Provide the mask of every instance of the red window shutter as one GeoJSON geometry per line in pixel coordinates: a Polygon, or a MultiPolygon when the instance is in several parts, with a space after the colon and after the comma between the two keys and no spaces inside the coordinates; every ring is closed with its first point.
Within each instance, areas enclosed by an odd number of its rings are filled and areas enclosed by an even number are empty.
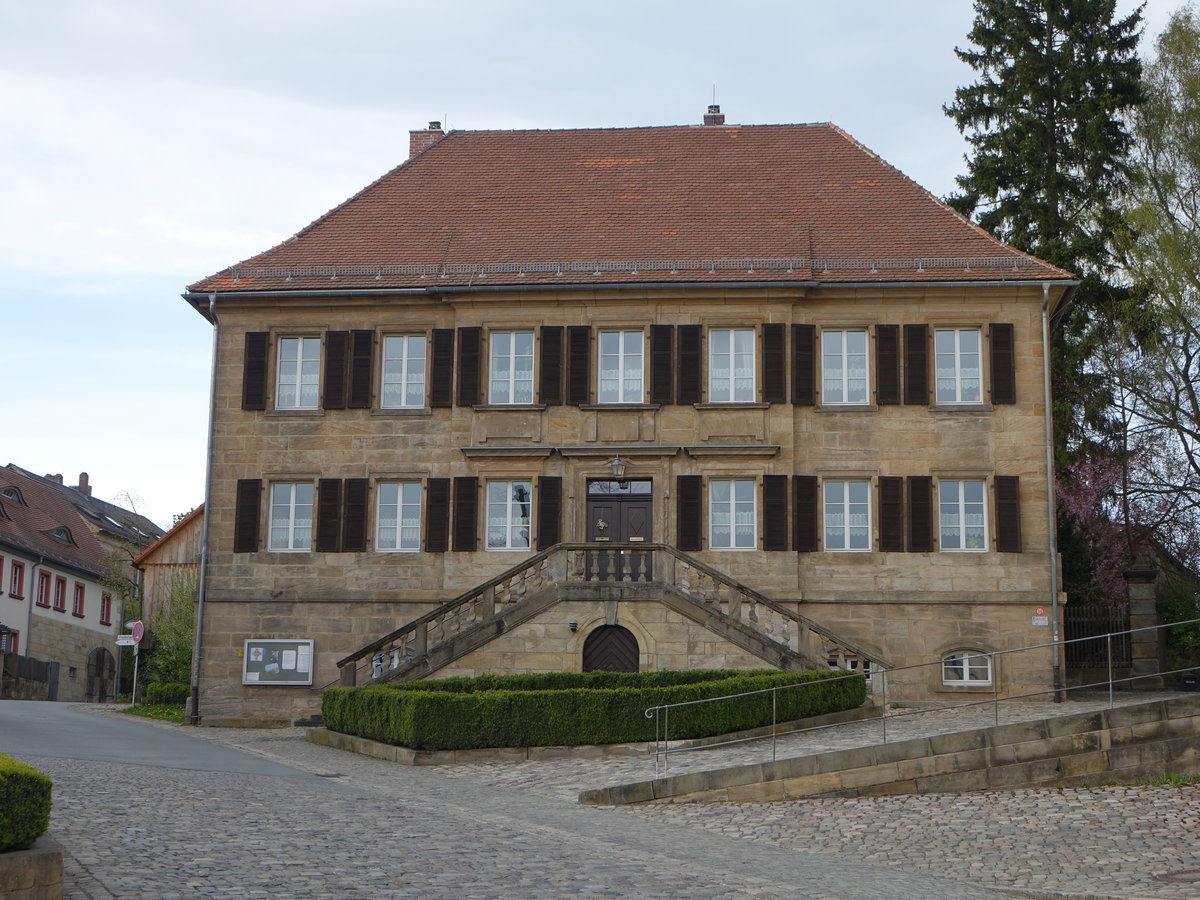
{"type": "Polygon", "coordinates": [[[786,349],[787,329],[784,324],[776,323],[762,324],[762,401],[768,403],[787,403],[787,380],[786,349]]]}
{"type": "Polygon", "coordinates": [[[701,368],[702,346],[701,325],[682,325],[678,327],[679,342],[677,390],[677,402],[681,404],[694,404],[701,402],[701,368]]]}
{"type": "Polygon", "coordinates": [[[563,326],[543,326],[540,331],[539,402],[545,405],[560,405],[563,401],[563,326]]]}
{"type": "Polygon", "coordinates": [[[473,475],[453,478],[453,499],[454,513],[452,550],[462,552],[471,552],[477,550],[478,489],[479,479],[473,475]]]}
{"type": "Polygon", "coordinates": [[[268,332],[247,332],[245,336],[245,347],[243,365],[243,388],[242,409],[247,410],[264,410],[266,406],[267,374],[268,332]]]}
{"type": "Polygon", "coordinates": [[[318,479],[317,514],[315,545],[317,552],[340,552],[340,546],[342,502],[342,482],[338,479],[318,479]]]}
{"type": "Polygon", "coordinates": [[[676,487],[677,529],[677,548],[684,551],[698,551],[702,549],[703,512],[702,505],[702,475],[678,475],[676,487]]]}
{"type": "Polygon", "coordinates": [[[997,521],[996,536],[996,550],[1000,552],[1020,553],[1022,549],[1020,522],[1019,476],[995,476],[996,517],[997,521]]]}
{"type": "Polygon", "coordinates": [[[799,552],[817,552],[819,545],[818,539],[819,531],[819,485],[817,476],[795,475],[793,479],[794,509],[793,548],[799,552]]]}
{"type": "Polygon", "coordinates": [[[904,497],[904,477],[883,476],[879,478],[880,532],[879,549],[884,552],[903,552],[905,548],[904,497]]]}
{"type": "Polygon", "coordinates": [[[262,479],[239,479],[237,483],[235,505],[234,542],[234,553],[257,552],[259,539],[260,506],[262,487],[262,479]]]}
{"type": "Polygon", "coordinates": [[[347,552],[365,552],[367,548],[367,530],[369,483],[367,478],[355,478],[344,481],[344,502],[342,520],[342,551],[347,552]]]}
{"type": "Polygon", "coordinates": [[[370,330],[356,330],[350,332],[351,346],[349,365],[349,386],[348,407],[352,409],[371,409],[372,395],[374,332],[370,330]]]}
{"type": "Polygon", "coordinates": [[[431,347],[430,404],[431,408],[447,408],[452,406],[453,398],[452,386],[453,382],[455,334],[453,329],[433,329],[431,347]]]}
{"type": "Polygon", "coordinates": [[[928,327],[923,324],[904,325],[904,403],[911,405],[929,405],[928,369],[928,327]]]}
{"type": "Polygon", "coordinates": [[[538,550],[546,550],[561,541],[561,512],[562,478],[555,476],[540,476],[537,485],[538,496],[536,529],[538,550]]]}
{"type": "Polygon", "coordinates": [[[457,405],[462,406],[475,406],[479,401],[480,393],[482,329],[478,327],[464,327],[458,329],[458,388],[457,405]]]}
{"type": "Polygon", "coordinates": [[[424,529],[425,551],[430,552],[447,552],[449,545],[449,512],[450,480],[446,478],[429,478],[425,485],[425,525],[424,529]]]}
{"type": "Polygon", "coordinates": [[[347,380],[348,350],[350,331],[328,331],[325,336],[322,406],[326,409],[346,409],[347,393],[347,380]]]}
{"type": "Polygon", "coordinates": [[[816,328],[810,324],[792,324],[793,358],[792,401],[794,405],[811,406],[815,404],[816,364],[815,342],[816,328]]]}
{"type": "Polygon", "coordinates": [[[568,326],[568,390],[567,403],[574,405],[583,405],[589,403],[591,330],[590,326],[568,326]]]}
{"type": "Polygon", "coordinates": [[[785,551],[789,548],[788,533],[788,475],[764,475],[762,485],[763,507],[763,549],[767,551],[785,551]]]}
{"type": "Polygon", "coordinates": [[[991,399],[993,404],[1015,404],[1016,398],[1014,325],[1005,323],[994,323],[989,327],[991,366],[991,399]]]}
{"type": "Polygon", "coordinates": [[[933,489],[932,478],[925,476],[909,476],[907,480],[908,494],[908,552],[930,552],[934,551],[933,526],[933,489]]]}
{"type": "Polygon", "coordinates": [[[900,379],[899,325],[876,325],[875,330],[876,368],[876,401],[878,405],[888,405],[899,404],[901,400],[900,379]]]}
{"type": "Polygon", "coordinates": [[[672,403],[674,398],[674,325],[651,325],[650,333],[651,402],[664,405],[672,403]]]}

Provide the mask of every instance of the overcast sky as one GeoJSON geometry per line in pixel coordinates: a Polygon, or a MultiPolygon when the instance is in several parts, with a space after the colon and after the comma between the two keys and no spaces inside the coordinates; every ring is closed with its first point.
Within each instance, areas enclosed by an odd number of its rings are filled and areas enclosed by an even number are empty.
{"type": "MultiPolygon", "coordinates": [[[[952,192],[966,146],[941,108],[973,75],[953,54],[972,24],[970,0],[756,0],[716,3],[699,0],[424,0],[0,0],[0,301],[4,362],[0,396],[0,461],[74,480],[87,470],[97,497],[132,495],[140,511],[163,526],[203,500],[211,329],[179,296],[186,285],[278,243],[406,158],[409,131],[439,119],[450,129],[605,127],[698,123],[714,95],[730,123],[834,122],[939,196],[952,192]]],[[[1148,0],[1146,49],[1179,2],[1148,0]]]]}

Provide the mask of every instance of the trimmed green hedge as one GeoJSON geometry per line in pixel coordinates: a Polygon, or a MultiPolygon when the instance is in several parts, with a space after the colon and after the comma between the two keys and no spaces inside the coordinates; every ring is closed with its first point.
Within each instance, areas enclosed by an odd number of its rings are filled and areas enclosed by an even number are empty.
{"type": "Polygon", "coordinates": [[[145,703],[149,705],[181,705],[187,702],[189,691],[189,685],[185,683],[151,683],[146,686],[145,703]]]}
{"type": "MultiPolygon", "coordinates": [[[[866,680],[835,671],[727,671],[498,675],[331,689],[324,691],[322,710],[324,724],[332,730],[416,749],[430,750],[618,743],[654,740],[656,722],[643,714],[648,707],[731,695],[790,685],[806,685],[777,691],[775,718],[782,722],[857,707],[866,700],[866,680]]],[[[772,721],[772,694],[762,694],[670,710],[670,739],[701,737],[770,725],[772,721]]]]}
{"type": "Polygon", "coordinates": [[[33,844],[49,827],[51,804],[51,781],[47,776],[28,765],[0,753],[0,852],[24,849],[33,844]]]}

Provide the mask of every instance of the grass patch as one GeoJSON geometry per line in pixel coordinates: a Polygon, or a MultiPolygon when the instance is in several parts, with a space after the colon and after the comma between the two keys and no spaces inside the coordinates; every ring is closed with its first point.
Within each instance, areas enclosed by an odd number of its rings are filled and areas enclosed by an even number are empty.
{"type": "Polygon", "coordinates": [[[122,711],[128,714],[163,721],[182,724],[186,717],[184,705],[153,704],[132,706],[122,711]]]}

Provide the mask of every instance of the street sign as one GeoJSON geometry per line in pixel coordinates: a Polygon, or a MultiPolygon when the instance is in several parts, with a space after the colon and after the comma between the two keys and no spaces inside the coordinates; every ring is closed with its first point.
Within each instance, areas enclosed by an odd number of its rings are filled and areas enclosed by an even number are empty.
{"type": "Polygon", "coordinates": [[[118,646],[135,646],[136,642],[132,635],[117,635],[116,642],[118,646]]]}
{"type": "Polygon", "coordinates": [[[140,620],[135,620],[131,627],[131,636],[134,643],[138,643],[142,640],[144,633],[144,623],[140,620]]]}

